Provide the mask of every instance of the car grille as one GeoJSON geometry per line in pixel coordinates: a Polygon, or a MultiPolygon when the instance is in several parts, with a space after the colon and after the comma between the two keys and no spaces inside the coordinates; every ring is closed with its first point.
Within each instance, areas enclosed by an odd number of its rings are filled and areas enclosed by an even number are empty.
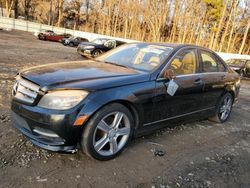
{"type": "Polygon", "coordinates": [[[35,100],[38,95],[39,89],[40,87],[37,85],[18,76],[16,79],[16,82],[13,87],[12,94],[14,98],[22,102],[24,102],[28,104],[33,104],[35,100]]]}

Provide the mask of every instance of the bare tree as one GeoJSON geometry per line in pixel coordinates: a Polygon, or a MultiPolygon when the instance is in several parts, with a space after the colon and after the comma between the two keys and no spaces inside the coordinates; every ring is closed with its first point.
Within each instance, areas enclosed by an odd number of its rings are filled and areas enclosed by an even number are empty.
{"type": "Polygon", "coordinates": [[[215,50],[227,52],[242,53],[249,53],[250,40],[249,36],[250,0],[154,0],[61,0],[1,0],[2,8],[7,9],[7,16],[10,16],[12,9],[29,19],[35,18],[42,23],[47,23],[51,25],[65,26],[76,29],[108,35],[145,41],[180,43],[188,43],[200,45],[215,50]]]}
{"type": "Polygon", "coordinates": [[[3,11],[3,2],[4,1],[0,0],[1,12],[2,16],[4,16],[3,11]]]}
{"type": "Polygon", "coordinates": [[[218,40],[222,27],[224,22],[225,16],[226,13],[229,0],[226,0],[225,7],[224,5],[223,11],[221,16],[220,21],[218,25],[214,40],[213,42],[212,49],[215,49],[216,48],[218,44],[218,40]]]}
{"type": "Polygon", "coordinates": [[[245,31],[243,39],[241,45],[239,52],[239,54],[242,54],[246,41],[247,37],[249,33],[250,25],[250,19],[249,17],[248,21],[245,31]]]}
{"type": "Polygon", "coordinates": [[[63,8],[64,0],[57,0],[59,1],[58,6],[59,4],[58,11],[58,17],[57,26],[60,27],[62,21],[63,13],[63,8]]]}
{"type": "Polygon", "coordinates": [[[5,3],[6,17],[9,18],[11,16],[12,10],[14,4],[14,0],[6,0],[5,3]]]}

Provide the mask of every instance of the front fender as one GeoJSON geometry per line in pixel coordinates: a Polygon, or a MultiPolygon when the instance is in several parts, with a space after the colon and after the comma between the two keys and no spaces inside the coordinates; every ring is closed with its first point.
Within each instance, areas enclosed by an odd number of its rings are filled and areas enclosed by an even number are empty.
{"type": "MultiPolygon", "coordinates": [[[[145,111],[148,107],[153,110],[153,106],[152,99],[154,95],[155,83],[151,81],[147,82],[120,87],[117,87],[98,91],[92,92],[86,99],[83,107],[78,115],[78,116],[85,115],[89,117],[87,118],[90,118],[99,110],[104,106],[113,102],[124,102],[129,104],[133,106],[133,107],[136,111],[140,122],[143,122],[145,113],[145,111]],[[146,104],[147,108],[144,108],[146,104]]],[[[133,113],[133,111],[130,112],[133,113]]]]}

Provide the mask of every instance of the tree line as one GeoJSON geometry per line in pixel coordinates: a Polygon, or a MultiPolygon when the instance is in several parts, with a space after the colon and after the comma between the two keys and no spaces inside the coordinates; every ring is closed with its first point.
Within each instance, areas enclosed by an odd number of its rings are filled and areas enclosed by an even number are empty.
{"type": "Polygon", "coordinates": [[[1,0],[0,6],[6,9],[7,16],[11,16],[11,10],[15,11],[15,17],[22,16],[26,19],[46,24],[65,27],[82,31],[91,32],[118,37],[127,38],[141,41],[195,44],[209,48],[216,51],[233,53],[250,54],[250,0],[1,0]]]}

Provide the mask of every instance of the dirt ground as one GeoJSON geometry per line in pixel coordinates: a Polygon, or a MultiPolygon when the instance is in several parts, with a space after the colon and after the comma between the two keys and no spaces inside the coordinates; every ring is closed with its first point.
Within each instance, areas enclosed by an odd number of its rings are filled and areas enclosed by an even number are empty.
{"type": "Polygon", "coordinates": [[[234,108],[230,119],[227,123],[221,124],[212,123],[206,120],[167,128],[150,135],[133,140],[127,149],[117,158],[111,161],[103,162],[90,159],[80,152],[73,154],[53,153],[36,147],[28,140],[12,127],[10,120],[10,108],[11,90],[15,74],[22,68],[48,63],[77,60],[84,59],[76,53],[76,48],[65,47],[59,43],[38,40],[30,33],[15,31],[0,31],[0,187],[82,187],[86,188],[91,187],[134,187],[138,188],[145,187],[155,188],[180,187],[228,187],[237,187],[246,188],[250,187],[250,80],[243,80],[241,89],[239,102],[234,108]]]}

